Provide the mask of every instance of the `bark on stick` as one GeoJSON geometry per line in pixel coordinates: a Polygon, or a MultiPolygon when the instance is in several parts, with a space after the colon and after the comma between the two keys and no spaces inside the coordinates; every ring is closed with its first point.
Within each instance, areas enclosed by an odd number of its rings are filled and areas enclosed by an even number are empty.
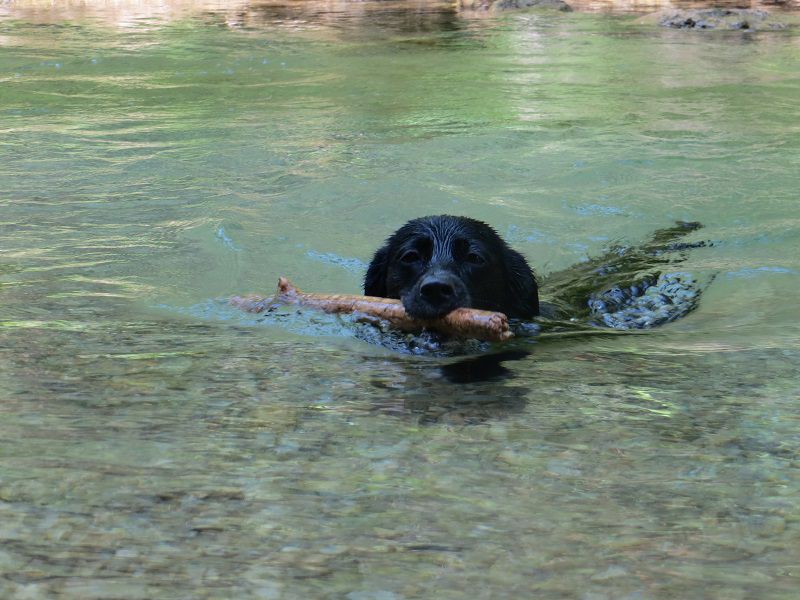
{"type": "Polygon", "coordinates": [[[270,297],[247,296],[243,297],[235,296],[231,298],[231,304],[249,312],[263,312],[274,306],[290,304],[316,308],[328,313],[351,313],[388,322],[391,327],[408,332],[417,332],[426,329],[434,330],[453,337],[474,338],[489,341],[504,341],[514,336],[509,327],[507,316],[503,313],[467,308],[459,308],[438,319],[416,319],[407,314],[400,300],[370,296],[339,294],[323,294],[302,292],[285,277],[280,277],[276,294],[270,297]]]}

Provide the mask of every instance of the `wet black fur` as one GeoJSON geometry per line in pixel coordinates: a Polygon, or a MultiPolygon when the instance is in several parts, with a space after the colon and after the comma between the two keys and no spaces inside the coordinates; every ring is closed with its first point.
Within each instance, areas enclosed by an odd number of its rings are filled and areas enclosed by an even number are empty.
{"type": "Polygon", "coordinates": [[[480,221],[460,216],[441,215],[420,218],[410,221],[397,230],[375,254],[369,266],[364,283],[364,294],[369,295],[401,299],[408,313],[418,318],[434,318],[445,314],[458,307],[468,307],[502,312],[513,318],[528,319],[539,315],[538,286],[533,272],[522,255],[510,248],[490,226],[480,221]]]}

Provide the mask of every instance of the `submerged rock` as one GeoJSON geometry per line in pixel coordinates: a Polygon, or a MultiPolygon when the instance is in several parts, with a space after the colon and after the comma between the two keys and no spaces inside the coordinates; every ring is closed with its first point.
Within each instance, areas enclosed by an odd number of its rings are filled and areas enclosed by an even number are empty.
{"type": "Polygon", "coordinates": [[[462,8],[470,10],[500,12],[505,11],[531,9],[540,8],[567,12],[572,10],[571,6],[563,0],[460,0],[459,3],[462,8]]]}
{"type": "Polygon", "coordinates": [[[772,30],[783,29],[787,26],[785,20],[775,16],[764,10],[750,9],[709,8],[703,9],[667,10],[651,15],[648,20],[655,19],[660,26],[678,29],[700,29],[705,30],[712,29],[735,30],[772,30]]]}
{"type": "Polygon", "coordinates": [[[491,5],[491,11],[501,11],[534,8],[543,8],[556,10],[566,12],[572,11],[572,7],[563,0],[498,0],[491,5]]]}

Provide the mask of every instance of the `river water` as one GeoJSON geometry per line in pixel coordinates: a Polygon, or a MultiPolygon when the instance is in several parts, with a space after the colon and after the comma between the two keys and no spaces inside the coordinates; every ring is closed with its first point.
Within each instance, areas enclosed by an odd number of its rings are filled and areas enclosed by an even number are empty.
{"type": "Polygon", "coordinates": [[[529,13],[501,16],[459,14],[448,4],[353,3],[259,4],[123,2],[93,5],[31,1],[0,4],[0,598],[345,598],[351,600],[419,598],[796,598],[800,584],[800,357],[798,172],[800,167],[800,37],[794,30],[749,33],[665,31],[636,21],[636,15],[529,13]],[[433,213],[463,214],[490,222],[545,276],[620,243],[633,244],[680,218],[705,224],[691,239],[714,242],[690,252],[680,268],[710,283],[696,312],[658,329],[616,336],[546,337],[524,343],[528,355],[499,367],[462,359],[404,354],[359,339],[350,326],[310,315],[278,322],[241,315],[217,299],[239,292],[269,292],[281,273],[316,291],[358,292],[367,260],[387,235],[408,218],[433,213]]]}

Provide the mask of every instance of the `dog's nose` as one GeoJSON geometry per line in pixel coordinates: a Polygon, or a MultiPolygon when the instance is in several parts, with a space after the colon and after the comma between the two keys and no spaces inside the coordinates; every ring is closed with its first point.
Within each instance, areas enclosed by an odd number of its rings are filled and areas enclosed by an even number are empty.
{"type": "Polygon", "coordinates": [[[420,288],[420,293],[423,298],[432,305],[436,306],[446,304],[452,300],[455,294],[455,290],[452,284],[440,278],[434,277],[428,277],[422,284],[420,288]]]}

